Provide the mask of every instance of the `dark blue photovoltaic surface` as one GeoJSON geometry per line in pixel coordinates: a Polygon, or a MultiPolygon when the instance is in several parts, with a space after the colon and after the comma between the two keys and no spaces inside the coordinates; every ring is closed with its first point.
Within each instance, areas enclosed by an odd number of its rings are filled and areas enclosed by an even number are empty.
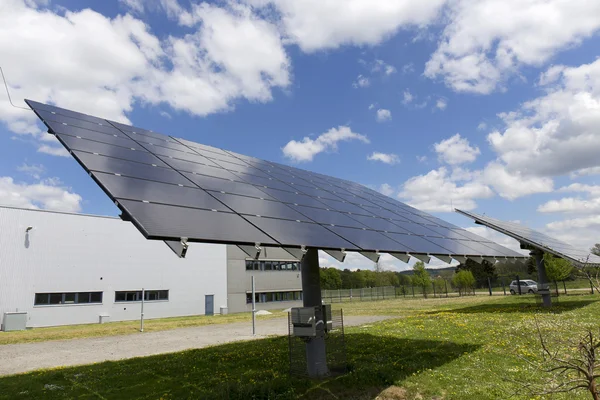
{"type": "Polygon", "coordinates": [[[441,255],[517,257],[521,255],[439,219],[356,183],[273,162],[266,161],[140,128],[28,100],[28,104],[58,139],[119,207],[125,218],[131,220],[148,239],[179,240],[184,237],[191,241],[221,243],[301,247],[441,255]]]}

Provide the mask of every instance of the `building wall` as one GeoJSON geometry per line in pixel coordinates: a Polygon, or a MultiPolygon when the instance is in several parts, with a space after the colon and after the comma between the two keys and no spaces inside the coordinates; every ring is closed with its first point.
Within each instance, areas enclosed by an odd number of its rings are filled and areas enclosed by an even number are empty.
{"type": "Polygon", "coordinates": [[[145,318],[154,318],[205,314],[205,295],[214,294],[214,312],[219,313],[220,306],[227,306],[227,253],[225,245],[191,243],[185,260],[178,258],[163,242],[146,240],[132,224],[113,218],[0,207],[0,325],[5,311],[28,311],[28,327],[91,323],[98,323],[100,314],[109,315],[111,321],[139,319],[140,315],[140,302],[115,303],[115,291],[128,290],[169,290],[169,301],[146,302],[144,308],[145,318]],[[103,291],[103,304],[33,306],[35,293],[58,292],[80,292],[103,291]]]}
{"type": "MultiPolygon", "coordinates": [[[[252,305],[246,303],[246,295],[252,291],[251,281],[253,274],[255,277],[255,292],[298,291],[302,288],[300,271],[246,271],[246,260],[250,258],[236,246],[227,246],[227,285],[229,312],[248,312],[252,310],[252,305]]],[[[258,260],[292,261],[297,261],[290,254],[279,248],[264,248],[258,260]]],[[[281,301],[277,302],[256,303],[256,310],[281,309],[302,306],[302,301],[281,301]]]]}

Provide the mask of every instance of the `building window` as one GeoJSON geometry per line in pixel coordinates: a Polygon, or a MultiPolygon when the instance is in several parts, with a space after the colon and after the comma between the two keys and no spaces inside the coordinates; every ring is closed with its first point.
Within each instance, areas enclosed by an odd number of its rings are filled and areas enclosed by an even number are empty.
{"type": "MultiPolygon", "coordinates": [[[[275,292],[255,293],[255,302],[258,303],[280,302],[289,301],[295,301],[302,300],[302,291],[286,291],[284,292],[275,292]]],[[[246,297],[247,304],[252,303],[252,293],[247,293],[247,299],[246,297]]]]}
{"type": "MultiPolygon", "coordinates": [[[[138,291],[115,291],[115,302],[130,302],[141,301],[142,297],[142,290],[138,291]]],[[[152,301],[169,300],[169,290],[144,290],[144,301],[152,301]]]]}
{"type": "Polygon", "coordinates": [[[72,304],[83,304],[102,303],[102,298],[103,292],[67,292],[63,293],[35,293],[34,305],[49,305],[72,304]]]}
{"type": "Polygon", "coordinates": [[[246,260],[246,270],[251,271],[300,271],[300,263],[291,261],[266,261],[246,260]]]}

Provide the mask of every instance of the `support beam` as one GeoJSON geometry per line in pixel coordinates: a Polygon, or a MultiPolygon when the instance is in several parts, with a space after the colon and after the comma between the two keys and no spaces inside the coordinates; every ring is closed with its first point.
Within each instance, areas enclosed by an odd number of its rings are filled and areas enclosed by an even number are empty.
{"type": "Polygon", "coordinates": [[[335,259],[340,262],[344,262],[346,255],[346,253],[344,249],[340,249],[342,250],[321,250],[323,251],[327,254],[335,259]]]}
{"type": "Polygon", "coordinates": [[[410,255],[406,253],[387,253],[390,254],[392,256],[405,263],[408,263],[410,259],[410,255]]]}
{"type": "Polygon", "coordinates": [[[300,261],[302,261],[302,260],[305,255],[307,251],[304,247],[300,248],[284,247],[281,248],[290,254],[295,258],[300,261]]]}
{"type": "Polygon", "coordinates": [[[260,256],[263,249],[260,245],[261,244],[257,242],[255,246],[245,245],[236,245],[239,249],[250,257],[254,259],[258,259],[260,256]]]}
{"type": "MultiPolygon", "coordinates": [[[[304,307],[322,307],[318,250],[314,248],[308,248],[301,261],[301,269],[303,296],[303,303],[304,307]]],[[[316,336],[309,339],[306,343],[306,355],[308,375],[312,378],[316,378],[326,376],[329,372],[326,360],[326,349],[324,337],[325,333],[324,328],[324,324],[320,322],[317,326],[316,336]]],[[[319,314],[323,313],[319,310],[319,314]]]]}
{"type": "Polygon", "coordinates": [[[536,249],[531,251],[530,255],[535,257],[538,273],[538,293],[540,293],[542,298],[542,303],[544,307],[551,307],[552,305],[551,295],[546,272],[544,260],[543,261],[544,252],[538,249],[536,249]]]}
{"type": "Polygon", "coordinates": [[[483,257],[481,256],[468,256],[467,258],[472,260],[477,263],[480,264],[483,262],[483,257]]]}
{"type": "Polygon", "coordinates": [[[449,264],[452,262],[452,258],[448,255],[446,255],[434,254],[433,257],[434,257],[448,264],[449,264]]]}
{"type": "Polygon", "coordinates": [[[467,257],[465,256],[457,255],[453,255],[452,258],[457,261],[461,264],[465,264],[467,260],[467,257]]]}
{"type": "Polygon", "coordinates": [[[359,254],[363,255],[363,256],[376,263],[379,261],[380,257],[380,255],[378,251],[374,252],[364,251],[360,251],[359,254]]]}
{"type": "Polygon", "coordinates": [[[429,255],[423,254],[411,254],[411,256],[421,261],[426,264],[427,264],[431,261],[431,257],[429,255]]]}
{"type": "Polygon", "coordinates": [[[483,260],[487,261],[492,264],[492,265],[496,263],[496,261],[497,261],[495,257],[487,256],[482,256],[483,260]]]}
{"type": "Polygon", "coordinates": [[[180,258],[185,258],[188,248],[187,238],[181,238],[181,240],[179,241],[164,241],[165,244],[180,258]]]}

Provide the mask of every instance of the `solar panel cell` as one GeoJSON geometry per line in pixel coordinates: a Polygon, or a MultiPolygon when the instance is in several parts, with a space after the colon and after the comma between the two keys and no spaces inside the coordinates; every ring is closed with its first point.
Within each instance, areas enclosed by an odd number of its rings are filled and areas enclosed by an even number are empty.
{"type": "Polygon", "coordinates": [[[179,173],[171,169],[153,166],[114,158],[77,151],[73,151],[73,155],[90,171],[105,172],[142,179],[193,187],[193,184],[179,173]]]}
{"type": "Polygon", "coordinates": [[[174,185],[139,179],[98,172],[94,172],[93,176],[105,189],[113,198],[122,199],[135,200],[145,202],[157,203],[210,210],[216,210],[230,212],[232,211],[222,203],[206,192],[198,188],[182,187],[174,185]]]}
{"type": "Polygon", "coordinates": [[[253,245],[258,242],[267,245],[278,245],[278,243],[237,214],[185,208],[176,206],[138,202],[139,201],[121,200],[119,204],[133,219],[135,223],[139,226],[148,238],[164,240],[178,240],[182,237],[186,237],[192,240],[199,238],[206,242],[227,243],[244,243],[253,245]]]}

